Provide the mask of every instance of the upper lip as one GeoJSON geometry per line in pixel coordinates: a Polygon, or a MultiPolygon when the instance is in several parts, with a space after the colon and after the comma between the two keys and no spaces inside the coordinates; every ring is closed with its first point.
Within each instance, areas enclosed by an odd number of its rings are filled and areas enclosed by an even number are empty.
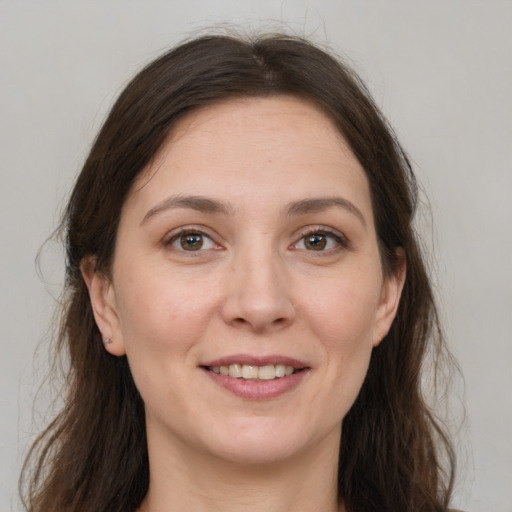
{"type": "Polygon", "coordinates": [[[287,366],[291,366],[295,369],[303,369],[308,367],[307,363],[304,362],[297,359],[285,356],[279,355],[255,356],[247,354],[236,354],[209,361],[200,365],[204,367],[213,367],[228,366],[232,364],[239,364],[256,366],[277,365],[279,364],[287,366]]]}

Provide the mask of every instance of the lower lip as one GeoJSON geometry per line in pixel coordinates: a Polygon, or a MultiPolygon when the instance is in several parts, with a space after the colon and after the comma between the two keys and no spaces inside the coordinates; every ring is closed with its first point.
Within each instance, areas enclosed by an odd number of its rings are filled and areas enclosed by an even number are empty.
{"type": "Polygon", "coordinates": [[[297,387],[309,371],[303,370],[288,376],[266,381],[254,381],[235,378],[215,373],[204,368],[202,369],[212,381],[237,396],[242,398],[254,400],[263,400],[275,398],[288,392],[297,387]]]}

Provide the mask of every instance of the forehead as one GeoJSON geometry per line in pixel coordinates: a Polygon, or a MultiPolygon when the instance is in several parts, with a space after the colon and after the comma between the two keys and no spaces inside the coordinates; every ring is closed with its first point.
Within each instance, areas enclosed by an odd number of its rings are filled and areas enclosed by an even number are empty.
{"type": "Polygon", "coordinates": [[[351,196],[351,200],[364,203],[369,201],[369,191],[365,173],[338,129],[330,118],[311,102],[291,96],[271,96],[273,97],[232,99],[193,111],[176,124],[150,167],[143,172],[132,191],[132,196],[142,195],[149,201],[156,201],[164,194],[180,194],[221,195],[225,200],[235,199],[250,191],[252,196],[259,195],[263,197],[277,196],[287,200],[299,200],[306,196],[322,196],[341,193],[351,196]]]}
{"type": "MultiPolygon", "coordinates": [[[[241,98],[230,99],[195,110],[176,123],[163,147],[164,152],[174,146],[199,143],[218,142],[222,137],[227,145],[241,138],[248,143],[246,150],[259,149],[265,146],[274,149],[280,143],[284,150],[286,143],[295,140],[309,141],[311,145],[310,149],[321,140],[325,140],[326,146],[330,144],[337,149],[351,153],[345,140],[333,121],[317,106],[307,99],[286,95],[276,95],[278,96],[241,98]]],[[[221,148],[217,148],[219,154],[221,148]]],[[[295,151],[300,149],[295,147],[295,151]]]]}

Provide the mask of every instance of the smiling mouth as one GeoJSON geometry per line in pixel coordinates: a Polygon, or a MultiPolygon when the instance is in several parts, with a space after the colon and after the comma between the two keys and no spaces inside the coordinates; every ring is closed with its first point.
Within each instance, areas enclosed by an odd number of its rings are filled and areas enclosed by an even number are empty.
{"type": "Polygon", "coordinates": [[[305,368],[295,368],[292,366],[281,364],[270,364],[261,366],[235,363],[235,364],[216,366],[206,366],[205,369],[214,373],[238,379],[250,381],[269,381],[283,378],[307,369],[305,368]]]}

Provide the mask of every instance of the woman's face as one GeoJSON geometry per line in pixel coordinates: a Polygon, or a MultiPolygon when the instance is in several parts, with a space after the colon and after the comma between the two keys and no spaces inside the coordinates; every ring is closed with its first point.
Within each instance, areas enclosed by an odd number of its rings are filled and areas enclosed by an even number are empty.
{"type": "Polygon", "coordinates": [[[372,349],[388,330],[394,316],[401,288],[401,278],[383,276],[373,219],[369,188],[365,173],[332,122],[320,110],[301,99],[281,97],[232,100],[194,112],[179,122],[152,165],[140,177],[122,207],[111,280],[99,275],[86,275],[100,331],[114,341],[105,348],[116,355],[126,354],[136,384],[145,403],[148,438],[153,449],[188,450],[190,454],[211,455],[232,461],[253,463],[283,460],[314,447],[337,447],[342,421],[361,388],[372,349]]]}

